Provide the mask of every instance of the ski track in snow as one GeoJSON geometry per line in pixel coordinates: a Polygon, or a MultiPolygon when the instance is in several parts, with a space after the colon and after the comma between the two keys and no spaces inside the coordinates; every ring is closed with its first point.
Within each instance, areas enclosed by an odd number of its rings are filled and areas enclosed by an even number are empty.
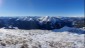
{"type": "Polygon", "coordinates": [[[66,31],[60,32],[56,32],[49,30],[22,30],[16,29],[18,30],[12,29],[13,30],[9,29],[0,29],[0,48],[84,48],[84,36],[85,34],[81,34],[73,33],[66,31]]]}

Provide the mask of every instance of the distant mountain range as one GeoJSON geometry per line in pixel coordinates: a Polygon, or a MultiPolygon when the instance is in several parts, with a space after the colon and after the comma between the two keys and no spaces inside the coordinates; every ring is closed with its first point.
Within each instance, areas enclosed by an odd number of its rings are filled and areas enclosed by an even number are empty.
{"type": "Polygon", "coordinates": [[[59,29],[65,26],[72,27],[79,27],[77,28],[85,27],[85,22],[84,24],[85,18],[81,17],[55,17],[57,16],[53,17],[47,16],[42,17],[36,16],[26,16],[24,17],[0,17],[0,28],[12,29],[16,28],[23,29],[45,29],[49,30],[54,29],[59,29]]]}

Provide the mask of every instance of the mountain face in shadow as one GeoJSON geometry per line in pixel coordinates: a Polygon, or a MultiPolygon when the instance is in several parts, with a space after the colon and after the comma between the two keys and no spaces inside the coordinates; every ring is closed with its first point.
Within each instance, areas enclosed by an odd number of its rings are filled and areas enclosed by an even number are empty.
{"type": "MultiPolygon", "coordinates": [[[[75,22],[78,21],[78,19],[75,18],[64,18],[62,17],[62,18],[57,18],[57,17],[49,17],[49,16],[45,16],[45,17],[29,17],[29,16],[28,17],[0,17],[0,28],[1,28],[3,27],[7,29],[14,29],[14,27],[20,28],[19,29],[44,29],[44,30],[59,29],[65,26],[68,26],[68,27],[73,27],[76,23],[73,22],[75,22]],[[74,24],[73,23],[74,23],[74,24]]],[[[82,21],[82,18],[81,21],[82,21]]],[[[80,19],[79,20],[80,20],[80,19]]]]}

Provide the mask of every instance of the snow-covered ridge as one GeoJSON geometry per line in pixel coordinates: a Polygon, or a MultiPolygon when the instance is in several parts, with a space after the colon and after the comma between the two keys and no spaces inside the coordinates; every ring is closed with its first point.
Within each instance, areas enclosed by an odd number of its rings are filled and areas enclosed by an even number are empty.
{"type": "MultiPolygon", "coordinates": [[[[16,27],[20,29],[49,29],[50,30],[50,29],[58,29],[64,27],[64,26],[72,27],[77,24],[76,24],[79,21],[79,23],[78,24],[80,25],[80,24],[83,24],[84,20],[85,20],[85,18],[73,18],[73,17],[50,17],[51,16],[37,17],[37,16],[31,17],[31,16],[26,16],[26,17],[0,17],[0,28],[5,27],[5,28],[13,28],[16,27]],[[81,23],[79,24],[79,23],[81,23]]],[[[82,27],[82,26],[79,26],[79,27],[82,27]]],[[[78,25],[77,25],[78,26],[78,25]]],[[[83,25],[84,26],[84,25],[83,25]]]]}

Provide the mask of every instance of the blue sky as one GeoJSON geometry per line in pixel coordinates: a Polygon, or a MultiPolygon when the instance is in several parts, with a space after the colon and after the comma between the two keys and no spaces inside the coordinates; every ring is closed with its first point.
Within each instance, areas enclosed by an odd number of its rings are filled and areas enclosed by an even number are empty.
{"type": "Polygon", "coordinates": [[[0,0],[0,16],[84,16],[84,0],[0,0]]]}

